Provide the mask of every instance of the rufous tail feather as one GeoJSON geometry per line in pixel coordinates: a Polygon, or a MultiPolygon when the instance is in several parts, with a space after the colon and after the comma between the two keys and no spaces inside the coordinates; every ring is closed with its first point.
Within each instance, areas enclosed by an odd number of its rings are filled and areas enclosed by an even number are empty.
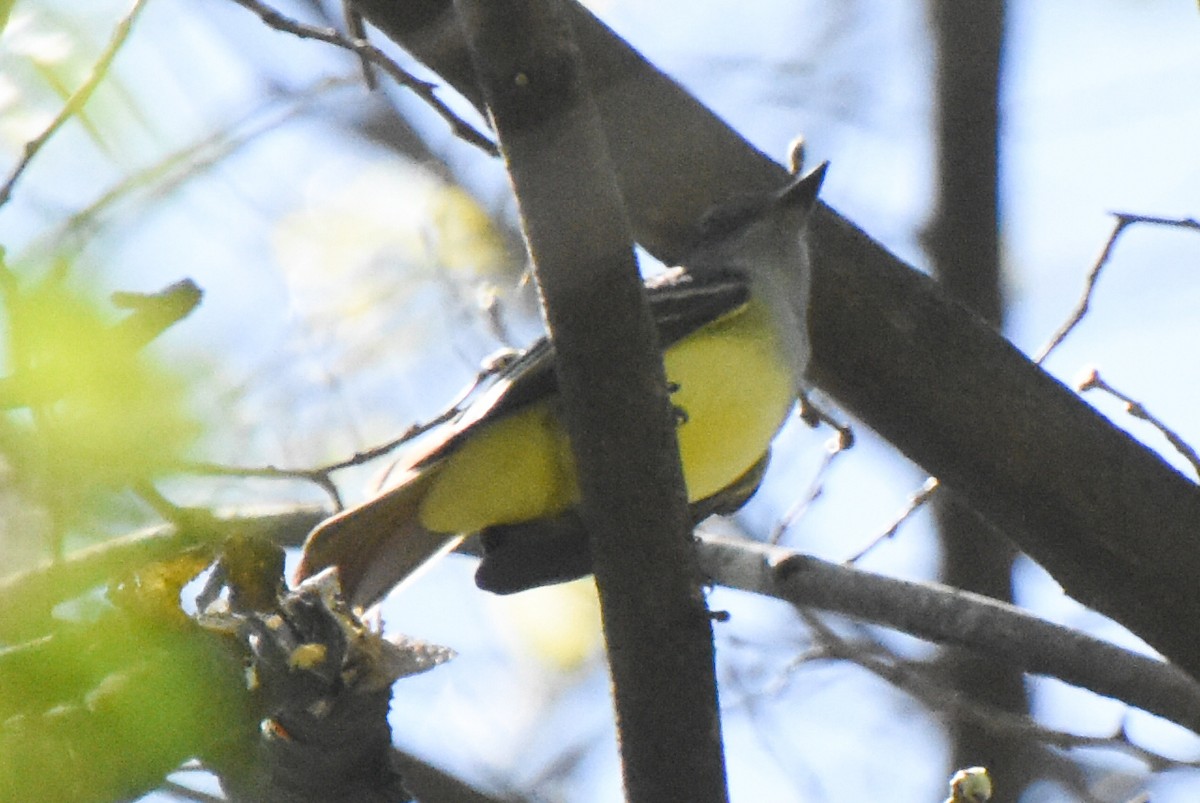
{"type": "Polygon", "coordinates": [[[344,595],[351,603],[365,608],[378,602],[392,589],[438,555],[453,548],[461,538],[453,534],[431,532],[420,523],[419,508],[438,469],[434,466],[411,471],[398,484],[364,504],[347,510],[326,520],[308,536],[301,563],[296,573],[297,583],[330,566],[337,566],[344,595]]]}

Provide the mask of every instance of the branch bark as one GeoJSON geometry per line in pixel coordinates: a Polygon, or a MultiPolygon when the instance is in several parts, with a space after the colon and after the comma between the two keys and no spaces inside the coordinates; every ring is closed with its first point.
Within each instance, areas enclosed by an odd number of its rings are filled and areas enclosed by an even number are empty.
{"type": "MultiPolygon", "coordinates": [[[[1041,674],[1117,699],[1200,733],[1200,684],[1180,669],[1047,622],[1002,603],[945,586],[892,579],[748,541],[700,536],[696,555],[705,576],[716,583],[879,624],[934,642],[962,647],[1025,672],[1041,674]]],[[[40,689],[64,696],[61,686],[46,683],[47,671],[73,666],[79,658],[110,646],[104,665],[91,669],[98,679],[109,673],[124,682],[85,682],[75,696],[81,698],[93,687],[110,702],[121,694],[131,705],[161,718],[171,705],[202,699],[202,715],[187,723],[175,713],[167,717],[171,743],[188,745],[161,762],[147,751],[143,758],[159,762],[142,774],[148,785],[182,757],[197,752],[209,733],[220,743],[236,737],[240,726],[250,738],[261,733],[254,723],[267,712],[259,706],[246,724],[241,713],[252,707],[242,666],[244,648],[223,636],[215,653],[212,633],[186,633],[183,619],[170,627],[170,641],[148,649],[145,625],[119,637],[91,622],[3,653],[0,672],[8,687],[40,689]],[[26,687],[18,680],[23,667],[35,680],[26,687]],[[201,651],[225,660],[195,659],[201,651]]],[[[61,735],[63,744],[79,749],[87,735],[99,733],[99,743],[111,747],[113,735],[96,726],[96,712],[62,710],[44,727],[39,721],[8,718],[10,730],[0,734],[13,749],[0,755],[0,776],[11,778],[10,788],[27,788],[39,765],[23,762],[16,748],[61,735]],[[4,774],[20,769],[21,777],[4,774]]],[[[327,741],[353,743],[353,754],[382,756],[387,706],[350,699],[351,710],[328,721],[333,733],[305,732],[302,749],[323,750],[327,741]],[[377,734],[373,742],[361,737],[366,731],[377,734]]],[[[311,710],[313,691],[302,677],[305,695],[295,695],[291,646],[283,645],[257,671],[259,696],[283,682],[270,696],[289,703],[286,729],[293,739],[300,734],[288,717],[311,710]]],[[[247,510],[228,517],[244,532],[254,532],[271,543],[292,542],[320,512],[299,508],[293,512],[257,513],[247,510]]],[[[405,783],[422,800],[460,800],[465,794],[407,761],[401,762],[405,783]]],[[[169,527],[141,535],[118,551],[163,559],[185,548],[169,527]]],[[[61,783],[95,783],[92,763],[112,769],[112,754],[89,748],[75,751],[88,761],[59,774],[61,783]]],[[[349,761],[367,774],[344,788],[348,791],[390,779],[369,761],[349,761]]],[[[353,663],[353,677],[367,682],[394,668],[353,663]]],[[[41,711],[36,693],[5,697],[8,705],[41,711]]],[[[246,757],[244,749],[212,764],[226,775],[246,757]]],[[[299,775],[311,770],[322,783],[333,777],[315,761],[301,760],[299,775]]],[[[338,628],[292,625],[301,632],[324,632],[324,636],[301,638],[306,643],[338,634],[338,628]]],[[[313,789],[313,799],[329,799],[327,791],[300,779],[300,786],[313,789]]],[[[257,767],[258,772],[278,772],[277,759],[268,759],[257,767]]],[[[304,607],[303,618],[328,616],[315,607],[304,607]]],[[[48,698],[41,709],[62,708],[60,698],[48,698]]],[[[276,624],[253,632],[287,635],[276,624]]],[[[383,693],[391,680],[379,679],[370,691],[383,693]]],[[[124,784],[132,780],[118,773],[110,782],[124,784]]],[[[174,611],[175,599],[165,597],[161,605],[174,611]]],[[[341,690],[348,696],[363,692],[349,685],[341,690]]],[[[323,676],[328,674],[320,663],[312,669],[323,676]]]]}
{"type": "Polygon", "coordinates": [[[698,549],[703,570],[716,584],[786,600],[794,605],[847,615],[859,620],[881,625],[939,644],[965,648],[986,662],[1020,672],[1045,675],[1132,705],[1194,731],[1200,730],[1200,683],[1176,666],[1133,652],[1066,627],[1046,621],[1006,603],[938,583],[921,583],[890,578],[850,567],[836,565],[786,549],[737,539],[700,535],[698,549]]]}
{"type": "Polygon", "coordinates": [[[91,547],[75,551],[62,560],[50,561],[28,570],[0,577],[0,641],[12,642],[35,637],[45,630],[56,605],[124,576],[129,576],[150,563],[172,559],[192,549],[215,550],[223,539],[234,533],[250,537],[259,536],[281,545],[298,546],[315,525],[331,514],[327,509],[319,507],[296,507],[272,512],[245,510],[209,519],[198,517],[188,526],[162,525],[108,540],[91,547]]]}
{"type": "MultiPolygon", "coordinates": [[[[1005,0],[991,0],[967,6],[954,0],[931,0],[928,12],[936,50],[936,130],[938,189],[936,208],[923,238],[936,277],[944,290],[1000,331],[1003,319],[998,197],[999,177],[999,100],[1005,0]]],[[[949,585],[1006,602],[1013,601],[1012,568],[1016,553],[1011,542],[984,525],[950,492],[935,496],[934,505],[942,550],[941,579],[949,585]]],[[[1017,796],[1038,773],[1038,749],[1026,739],[1003,738],[975,719],[951,717],[947,726],[952,746],[951,767],[986,766],[998,787],[1017,796]]],[[[1009,713],[1029,714],[1023,675],[1011,666],[965,650],[944,649],[939,659],[954,688],[972,700],[1009,713]]]]}
{"type": "MultiPolygon", "coordinates": [[[[1120,622],[1194,675],[1200,676],[1200,645],[1189,625],[1200,619],[1200,554],[1194,534],[1200,527],[1200,497],[1195,486],[1037,367],[976,316],[944,297],[934,281],[912,270],[835,211],[823,206],[810,223],[814,281],[810,327],[813,349],[812,380],[959,495],[1047,569],[1074,598],[1120,622]]],[[[696,221],[715,202],[741,192],[779,185],[786,171],[751,146],[576,3],[567,6],[580,48],[637,241],[667,262],[677,259],[694,239],[696,221]]],[[[480,101],[448,0],[357,0],[363,15],[473,101],[480,101]]]]}
{"type": "Polygon", "coordinates": [[[690,540],[690,521],[661,352],[632,249],[632,240],[598,115],[582,77],[577,49],[560,0],[455,0],[467,42],[516,194],[557,362],[561,409],[579,479],[580,513],[589,536],[611,674],[626,796],[631,801],[683,800],[718,803],[727,800],[711,627],[690,540]]]}

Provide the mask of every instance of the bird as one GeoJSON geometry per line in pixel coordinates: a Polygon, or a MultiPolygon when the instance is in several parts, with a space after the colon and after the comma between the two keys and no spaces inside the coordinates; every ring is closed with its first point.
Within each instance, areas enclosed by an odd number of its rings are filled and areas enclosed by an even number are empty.
{"type": "MultiPolygon", "coordinates": [[[[698,223],[699,236],[680,266],[646,282],[647,299],[657,327],[672,404],[676,415],[681,464],[694,517],[739,506],[755,491],[769,454],[770,443],[803,390],[810,352],[807,328],[810,274],[806,229],[828,166],[824,163],[805,175],[796,167],[788,183],[777,190],[745,195],[717,205],[698,223]]],[[[516,357],[501,361],[469,403],[400,457],[384,491],[323,521],[308,535],[296,576],[297,582],[336,566],[344,595],[353,604],[368,609],[430,561],[454,548],[468,534],[509,529],[516,534],[572,515],[580,493],[566,429],[560,419],[553,344],[544,337],[516,357]]]]}

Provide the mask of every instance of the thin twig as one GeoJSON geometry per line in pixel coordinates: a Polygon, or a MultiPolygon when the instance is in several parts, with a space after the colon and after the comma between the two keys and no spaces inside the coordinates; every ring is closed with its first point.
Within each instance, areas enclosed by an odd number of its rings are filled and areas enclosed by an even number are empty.
{"type": "Polygon", "coordinates": [[[1101,378],[1097,370],[1091,369],[1077,385],[1077,390],[1082,393],[1092,390],[1099,390],[1109,394],[1125,404],[1126,412],[1133,417],[1145,421],[1161,433],[1183,458],[1189,462],[1194,470],[1200,477],[1200,454],[1179,435],[1158,418],[1149,412],[1143,404],[1113,387],[1101,378]]]}
{"type": "Polygon", "coordinates": [[[331,497],[336,509],[340,511],[344,506],[340,493],[331,476],[334,472],[365,464],[388,454],[417,437],[453,419],[462,413],[466,401],[488,380],[498,375],[511,362],[512,356],[490,358],[473,381],[436,416],[428,421],[412,425],[399,436],[382,444],[355,453],[349,457],[336,462],[308,469],[292,469],[273,466],[251,467],[233,466],[207,461],[187,461],[176,464],[179,471],[205,475],[278,479],[299,479],[315,483],[331,497]]]}
{"type": "MultiPolygon", "coordinates": [[[[257,108],[238,120],[174,152],[145,168],[125,177],[100,195],[86,207],[74,213],[62,223],[38,238],[26,252],[49,249],[61,254],[66,237],[72,237],[74,242],[84,239],[89,226],[109,208],[133,193],[145,187],[151,187],[153,197],[160,197],[195,175],[227,158],[256,138],[287,122],[322,97],[325,92],[349,86],[352,78],[326,78],[275,103],[257,108]]],[[[352,82],[357,86],[357,77],[352,82]]]]}
{"type": "MultiPolygon", "coordinates": [[[[1193,218],[1170,218],[1129,213],[1113,213],[1117,221],[1099,256],[1087,274],[1083,294],[1068,320],[1064,322],[1033,359],[1040,366],[1077,326],[1087,314],[1100,275],[1110,259],[1121,234],[1134,223],[1187,229],[1200,231],[1200,222],[1193,218]]],[[[894,537],[900,526],[933,498],[941,487],[935,477],[929,477],[918,492],[911,497],[908,505],[887,529],[846,562],[855,564],[880,543],[894,537]]],[[[1125,402],[1130,414],[1147,421],[1159,429],[1177,450],[1200,472],[1200,456],[1160,422],[1152,417],[1136,402],[1111,391],[1125,402]]],[[[1081,386],[1080,391],[1089,389],[1081,386]]]]}
{"type": "MultiPolygon", "coordinates": [[[[853,445],[853,436],[848,426],[833,424],[838,432],[827,442],[825,453],[806,494],[789,508],[779,519],[772,528],[768,541],[772,544],[778,544],[786,532],[822,494],[825,482],[834,460],[843,452],[853,445]]],[[[828,417],[820,419],[832,422],[828,417]]]]}
{"type": "Polygon", "coordinates": [[[210,794],[168,779],[160,788],[161,791],[181,800],[190,801],[197,803],[227,803],[227,798],[210,794]]]}
{"type": "Polygon", "coordinates": [[[932,711],[972,721],[1001,735],[1016,736],[1060,749],[1095,748],[1116,750],[1143,762],[1151,771],[1200,766],[1200,760],[1186,761],[1176,760],[1134,744],[1125,729],[1125,721],[1111,736],[1085,736],[1043,726],[1027,715],[1008,712],[992,707],[941,683],[929,662],[902,658],[879,640],[865,634],[866,641],[850,641],[839,634],[813,612],[801,610],[800,614],[815,635],[818,645],[806,651],[788,667],[793,671],[806,663],[831,659],[848,661],[865,669],[918,700],[932,711]]]}
{"type": "Polygon", "coordinates": [[[881,543],[894,538],[901,526],[905,523],[934,497],[941,486],[938,480],[929,476],[918,491],[911,495],[906,505],[896,517],[886,530],[879,534],[859,551],[844,562],[848,564],[854,564],[861,560],[881,543]]]}
{"type": "Polygon", "coordinates": [[[1200,231],[1200,222],[1192,218],[1168,218],[1127,213],[1113,213],[1116,220],[1114,227],[1098,258],[1087,275],[1083,294],[1071,315],[1042,348],[1034,359],[1035,363],[1039,365],[1056,349],[1083,319],[1087,314],[1100,275],[1109,260],[1122,233],[1133,224],[1141,224],[1188,229],[1200,231]]]}
{"type": "Polygon", "coordinates": [[[309,469],[282,468],[270,465],[258,467],[246,466],[233,466],[207,461],[186,461],[176,465],[179,470],[195,474],[236,477],[250,477],[268,479],[295,479],[308,481],[317,485],[330,496],[336,510],[344,509],[344,501],[330,474],[339,470],[364,464],[385,455],[432,428],[448,420],[458,413],[459,409],[450,409],[428,422],[412,426],[401,435],[383,444],[356,453],[350,457],[327,465],[309,469]]]}
{"type": "Polygon", "coordinates": [[[16,183],[40,150],[64,123],[83,109],[99,84],[107,74],[112,62],[130,33],[133,23],[146,4],[147,0],[135,0],[131,9],[115,28],[111,39],[84,82],[68,99],[66,103],[48,127],[39,135],[25,144],[24,153],[0,188],[0,208],[9,201],[16,183]]]}
{"type": "MultiPolygon", "coordinates": [[[[355,40],[367,40],[367,34],[363,17],[354,7],[352,0],[343,0],[342,8],[346,26],[351,38],[355,40]]],[[[364,82],[369,90],[376,90],[378,83],[374,71],[368,58],[360,54],[360,60],[364,82]]]]}
{"type": "Polygon", "coordinates": [[[384,71],[402,86],[412,91],[434,109],[450,126],[455,135],[492,156],[497,156],[500,152],[494,142],[451,110],[436,94],[436,87],[433,83],[420,80],[405,70],[376,46],[361,38],[348,38],[332,28],[309,25],[290,18],[258,0],[232,0],[237,4],[256,14],[268,26],[304,39],[313,39],[347,50],[384,71]]]}
{"type": "Polygon", "coordinates": [[[1142,762],[1153,772],[1173,768],[1200,767],[1200,760],[1186,761],[1173,759],[1133,743],[1122,726],[1114,734],[1107,736],[1085,736],[1043,726],[1026,715],[1015,714],[990,707],[938,682],[932,668],[924,662],[904,660],[877,643],[874,647],[849,642],[814,616],[804,617],[820,643],[820,647],[806,652],[797,665],[823,659],[846,660],[867,670],[921,701],[927,707],[963,719],[974,721],[998,734],[1015,735],[1061,749],[1096,748],[1115,750],[1142,762]]]}
{"type": "Polygon", "coordinates": [[[815,429],[822,423],[827,424],[837,432],[841,450],[851,449],[854,444],[855,437],[852,427],[848,424],[837,419],[820,405],[814,402],[807,392],[801,391],[797,398],[797,413],[800,419],[809,427],[815,429]]]}

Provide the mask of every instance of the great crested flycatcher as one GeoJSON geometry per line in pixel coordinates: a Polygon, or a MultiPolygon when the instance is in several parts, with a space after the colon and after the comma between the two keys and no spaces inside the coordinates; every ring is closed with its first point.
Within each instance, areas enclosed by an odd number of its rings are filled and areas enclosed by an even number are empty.
{"type": "MultiPolygon", "coordinates": [[[[695,509],[758,476],[774,435],[785,420],[801,388],[809,357],[807,322],[810,274],[805,231],[826,169],[823,164],[804,177],[798,175],[779,191],[750,196],[718,206],[702,221],[700,238],[682,267],[647,285],[648,298],[657,327],[673,404],[680,412],[677,434],[688,497],[695,509]]],[[[552,519],[570,510],[578,500],[576,469],[559,415],[553,350],[545,337],[497,371],[473,402],[403,457],[393,473],[394,483],[380,494],[323,522],[308,536],[297,578],[305,578],[329,566],[337,566],[346,597],[362,607],[375,603],[423,564],[454,547],[467,533],[552,519]]],[[[735,494],[739,504],[754,490],[735,494]]]]}

